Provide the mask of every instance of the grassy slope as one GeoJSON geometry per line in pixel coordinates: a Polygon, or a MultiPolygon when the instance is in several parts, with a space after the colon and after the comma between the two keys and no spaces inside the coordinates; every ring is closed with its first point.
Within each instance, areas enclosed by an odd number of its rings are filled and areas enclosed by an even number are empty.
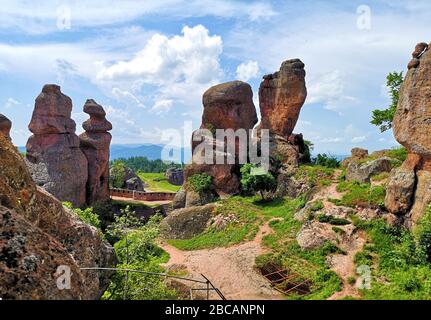
{"type": "Polygon", "coordinates": [[[181,187],[170,184],[166,179],[164,175],[164,173],[138,173],[139,176],[149,187],[146,188],[147,191],[160,192],[177,192],[181,187]]]}

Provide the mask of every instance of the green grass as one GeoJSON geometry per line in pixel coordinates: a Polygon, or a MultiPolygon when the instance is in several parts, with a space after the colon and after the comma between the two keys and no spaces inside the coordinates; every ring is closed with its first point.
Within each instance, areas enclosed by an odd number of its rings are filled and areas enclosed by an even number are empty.
{"type": "Polygon", "coordinates": [[[431,265],[427,260],[427,256],[422,249],[418,240],[412,232],[402,227],[396,227],[387,225],[383,220],[375,220],[370,222],[366,222],[357,220],[357,225],[366,231],[367,235],[371,242],[365,246],[363,251],[359,252],[355,257],[355,262],[357,266],[366,265],[371,268],[372,276],[371,289],[364,289],[360,291],[364,299],[381,300],[394,300],[403,299],[407,300],[424,299],[428,300],[431,299],[431,265]]]}
{"type": "Polygon", "coordinates": [[[371,184],[363,184],[353,181],[354,182],[341,181],[337,186],[337,192],[344,193],[341,199],[328,199],[337,205],[351,207],[361,206],[365,207],[374,206],[379,206],[383,205],[386,192],[384,186],[371,186],[371,184]]]}
{"type": "Polygon", "coordinates": [[[145,173],[139,172],[138,174],[141,179],[149,186],[145,188],[147,191],[158,192],[176,192],[182,187],[180,186],[176,186],[169,183],[166,179],[164,173],[145,173]]]}
{"type": "Polygon", "coordinates": [[[228,215],[234,213],[238,221],[230,223],[224,230],[218,231],[213,228],[210,228],[204,232],[190,239],[180,240],[168,240],[168,243],[182,250],[195,250],[218,247],[224,247],[240,243],[245,240],[249,240],[253,239],[257,232],[262,221],[259,217],[259,208],[244,198],[238,197],[234,197],[220,201],[221,206],[216,209],[216,215],[221,214],[228,215]]]}
{"type": "Polygon", "coordinates": [[[330,185],[330,181],[334,173],[335,169],[317,165],[301,165],[298,170],[295,174],[295,178],[300,179],[306,179],[310,187],[319,186],[326,186],[330,185]]]}
{"type": "Polygon", "coordinates": [[[388,178],[389,177],[389,173],[387,172],[382,172],[382,173],[372,176],[371,179],[373,182],[377,182],[382,181],[388,178]]]}

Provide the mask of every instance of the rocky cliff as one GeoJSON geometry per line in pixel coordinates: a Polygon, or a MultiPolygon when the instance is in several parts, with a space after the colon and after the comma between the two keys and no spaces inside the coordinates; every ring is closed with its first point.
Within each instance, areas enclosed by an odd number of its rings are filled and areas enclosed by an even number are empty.
{"type": "Polygon", "coordinates": [[[399,94],[399,101],[393,122],[393,130],[396,140],[408,150],[408,158],[399,169],[393,170],[388,184],[385,205],[393,214],[405,215],[408,226],[416,224],[423,214],[426,207],[431,201],[431,134],[431,54],[426,43],[419,43],[412,54],[412,61],[408,64],[409,69],[399,94]]]}
{"type": "MultiPolygon", "coordinates": [[[[95,271],[81,271],[80,267],[109,267],[115,265],[115,254],[113,248],[105,243],[96,229],[83,223],[75,213],[63,207],[59,201],[43,189],[35,184],[25,163],[21,156],[5,135],[0,133],[0,210],[0,296],[4,299],[98,299],[104,291],[108,283],[108,274],[95,271]],[[58,277],[64,274],[56,268],[66,265],[71,271],[71,289],[60,290],[57,286],[58,277]]],[[[58,131],[68,126],[73,127],[70,121],[63,119],[56,121],[49,116],[38,120],[47,124],[40,126],[49,132],[42,135],[50,139],[57,140],[58,131]]],[[[57,98],[64,101],[63,96],[57,94],[57,98]]],[[[42,96],[38,103],[47,98],[42,96]]],[[[62,135],[71,135],[68,131],[62,135]]],[[[41,132],[33,127],[34,132],[41,132]]],[[[48,96],[50,91],[44,90],[48,96]]]]}

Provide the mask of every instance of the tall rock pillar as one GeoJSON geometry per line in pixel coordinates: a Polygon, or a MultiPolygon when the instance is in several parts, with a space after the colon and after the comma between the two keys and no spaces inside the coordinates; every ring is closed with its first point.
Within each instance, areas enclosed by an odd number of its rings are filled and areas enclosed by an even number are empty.
{"type": "Polygon", "coordinates": [[[105,118],[106,114],[103,108],[93,100],[89,98],[84,105],[84,112],[90,115],[90,119],[83,123],[84,133],[79,136],[81,149],[84,153],[88,162],[88,179],[86,189],[86,198],[89,205],[97,202],[101,202],[109,200],[109,163],[110,145],[112,137],[108,131],[112,130],[112,124],[105,118]]]}
{"type": "Polygon", "coordinates": [[[45,85],[35,102],[35,106],[29,128],[33,134],[29,139],[26,146],[27,151],[26,158],[26,163],[35,182],[61,201],[67,201],[78,207],[86,203],[85,187],[87,182],[87,160],[80,148],[79,137],[75,134],[76,124],[71,118],[72,100],[61,92],[60,86],[55,85],[45,85]]]}

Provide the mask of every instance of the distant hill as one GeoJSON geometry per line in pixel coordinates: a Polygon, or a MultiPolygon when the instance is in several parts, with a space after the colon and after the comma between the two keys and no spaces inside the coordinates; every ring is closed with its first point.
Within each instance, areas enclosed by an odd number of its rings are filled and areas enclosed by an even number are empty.
{"type": "MultiPolygon", "coordinates": [[[[115,160],[121,158],[127,159],[133,157],[146,157],[151,160],[161,159],[161,154],[164,146],[162,145],[149,144],[139,145],[117,145],[113,144],[115,145],[111,145],[110,154],[110,159],[115,160]]],[[[177,148],[177,150],[182,152],[183,156],[183,161],[190,159],[190,149],[177,148]]]]}

